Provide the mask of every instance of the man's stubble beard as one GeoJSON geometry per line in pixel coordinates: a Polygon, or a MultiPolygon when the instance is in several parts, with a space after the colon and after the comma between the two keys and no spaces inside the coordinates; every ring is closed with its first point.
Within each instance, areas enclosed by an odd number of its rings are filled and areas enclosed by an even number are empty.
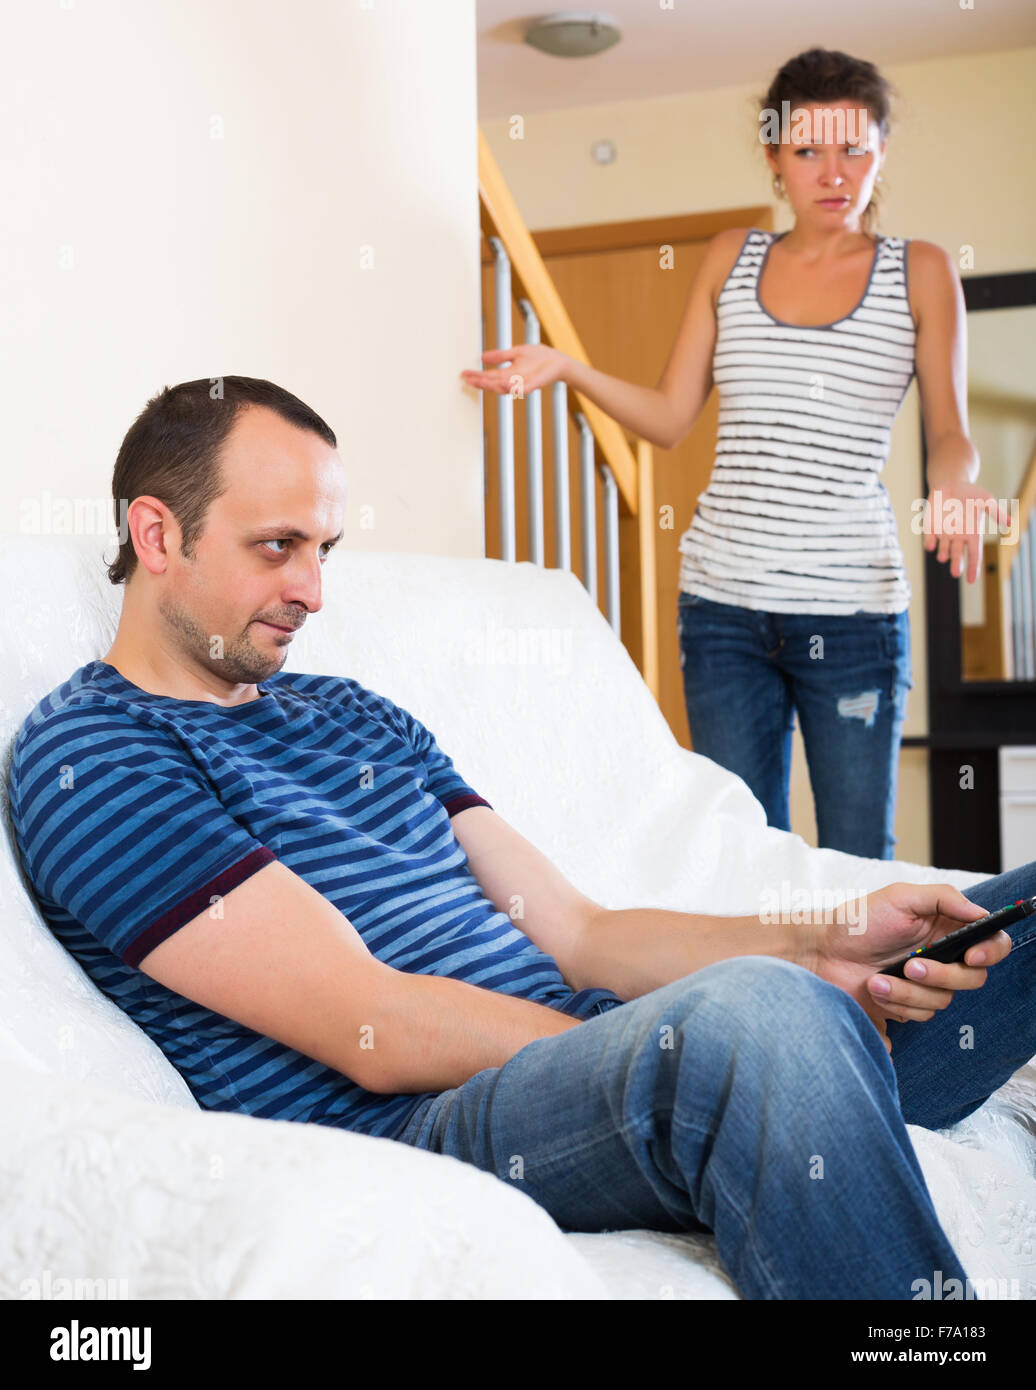
{"type": "Polygon", "coordinates": [[[208,633],[181,604],[169,599],[159,601],[159,612],[174,643],[184,655],[222,679],[236,684],[257,684],[280,670],[287,656],[287,648],[268,654],[258,649],[249,638],[250,627],[228,642],[226,634],[208,633]],[[222,656],[214,656],[213,651],[218,649],[215,637],[222,637],[222,656]]]}

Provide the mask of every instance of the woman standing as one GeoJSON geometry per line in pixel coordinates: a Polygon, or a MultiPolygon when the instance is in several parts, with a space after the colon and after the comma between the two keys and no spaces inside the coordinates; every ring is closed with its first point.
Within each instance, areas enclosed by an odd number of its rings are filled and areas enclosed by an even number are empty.
{"type": "Polygon", "coordinates": [[[965,306],[954,263],[937,245],[872,233],[889,125],[889,85],[871,63],[815,48],[784,64],[760,105],[775,193],[790,202],[795,224],[785,234],[737,227],[713,237],[695,280],[669,360],[655,390],[605,375],[545,345],[516,346],[483,354],[484,363],[511,362],[507,369],[461,373],[468,383],[500,394],[518,374],[526,393],[564,379],[632,432],[663,448],[675,447],[692,428],[715,382],[721,401],[714,470],[682,540],[678,632],[692,747],[740,776],[760,801],[772,826],[789,830],[788,800],[794,712],[799,714],[815,804],[819,846],[876,858],[892,858],[899,746],[912,677],[907,582],[889,498],[879,476],[887,460],[891,425],[916,370],[928,447],[928,484],[943,506],[925,506],[925,545],[974,581],[981,565],[981,523],[951,534],[942,523],[950,498],[965,504],[967,518],[996,501],[975,483],[979,460],[967,432],[965,306]]]}

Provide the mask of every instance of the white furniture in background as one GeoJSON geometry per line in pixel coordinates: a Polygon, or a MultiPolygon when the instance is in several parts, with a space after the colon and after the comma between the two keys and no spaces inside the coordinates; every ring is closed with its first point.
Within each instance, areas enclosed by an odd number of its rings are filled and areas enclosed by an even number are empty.
{"type": "MultiPolygon", "coordinates": [[[[637,1232],[565,1235],[521,1189],[455,1160],[344,1131],[202,1111],[158,1048],[99,992],[50,934],[22,880],[5,816],[5,854],[0,855],[0,1250],[0,1297],[22,1297],[27,1281],[61,1277],[124,1280],[128,1297],[389,1297],[736,1298],[709,1237],[637,1232]]],[[[971,886],[983,875],[813,850],[798,836],[766,827],[763,809],[738,778],[678,745],[622,645],[574,575],[521,564],[412,555],[339,553],[325,565],[325,604],[293,642],[285,669],[349,675],[398,702],[430,727],[465,778],[581,888],[609,907],[645,905],[736,915],[757,910],[767,889],[855,896],[900,879],[971,886]]],[[[1036,1297],[1036,1069],[1030,1063],[969,1119],[945,1134],[909,1128],[941,1221],[972,1279],[998,1279],[1022,1297],[1036,1297]]],[[[28,711],[76,668],[108,651],[122,595],[107,583],[98,538],[5,537],[3,564],[5,620],[0,636],[0,748],[5,776],[13,737],[28,711]]]]}
{"type": "Polygon", "coordinates": [[[1036,858],[1036,746],[1000,746],[999,753],[1001,863],[1002,873],[1023,865],[1036,858]]]}

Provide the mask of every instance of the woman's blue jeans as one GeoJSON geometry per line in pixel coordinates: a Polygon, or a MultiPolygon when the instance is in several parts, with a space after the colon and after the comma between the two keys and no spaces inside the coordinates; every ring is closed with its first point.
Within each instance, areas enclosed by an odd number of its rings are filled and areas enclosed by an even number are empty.
{"type": "Polygon", "coordinates": [[[799,717],[814,800],[819,846],[871,858],[895,858],[894,826],[899,748],[912,678],[909,615],[860,612],[847,616],[771,613],[742,608],[681,592],[678,601],[678,634],[686,706],[693,749],[741,777],[765,809],[768,825],[789,831],[789,786],[795,709],[799,717]]]}
{"type": "MultiPolygon", "coordinates": [[[[782,959],[754,956],[723,960],[624,1004],[608,990],[580,990],[561,1007],[585,1020],[581,1026],[527,1044],[508,1061],[421,1102],[396,1139],[468,1162],[527,1192],[564,1230],[714,1231],[719,1254],[742,1296],[752,1299],[911,1299],[930,1289],[967,1277],[937,1219],[905,1123],[940,1129],[966,1116],[1036,1053],[1034,993],[1036,916],[1010,928],[1013,950],[978,991],[961,992],[927,1023],[890,1023],[891,1057],[865,1011],[841,989],[782,959]]],[[[1036,862],[969,889],[966,897],[991,909],[1036,893],[1036,862]]]]}

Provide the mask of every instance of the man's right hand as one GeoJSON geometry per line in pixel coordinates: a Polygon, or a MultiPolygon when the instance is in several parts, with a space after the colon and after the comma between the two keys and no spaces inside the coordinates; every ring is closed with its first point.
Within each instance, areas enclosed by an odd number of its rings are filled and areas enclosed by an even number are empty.
{"type": "Polygon", "coordinates": [[[962,926],[986,916],[988,910],[972,902],[950,884],[894,883],[866,896],[861,912],[853,914],[854,929],[845,925],[846,914],[836,909],[828,914],[828,921],[815,927],[809,969],[848,992],[867,1013],[892,1052],[886,1029],[886,1021],[927,1021],[951,1003],[956,991],[981,988],[986,980],[986,969],[1004,959],[1011,949],[1011,939],[1003,930],[968,949],[963,962],[947,963],[930,960],[909,963],[905,979],[883,975],[881,971],[921,945],[928,945],[962,926]]]}

